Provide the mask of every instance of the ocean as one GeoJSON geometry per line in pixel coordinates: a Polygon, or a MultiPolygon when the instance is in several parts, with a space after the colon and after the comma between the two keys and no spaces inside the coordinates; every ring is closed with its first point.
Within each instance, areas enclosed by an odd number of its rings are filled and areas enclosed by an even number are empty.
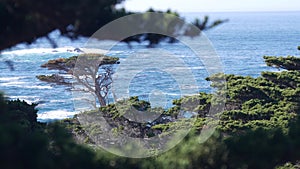
{"type": "MultiPolygon", "coordinates": [[[[287,55],[299,56],[300,51],[297,50],[297,46],[300,46],[300,12],[218,12],[214,13],[181,13],[189,21],[196,17],[202,18],[204,15],[208,15],[211,20],[222,19],[228,19],[229,21],[205,32],[221,61],[223,67],[224,73],[256,77],[263,71],[278,71],[277,69],[266,66],[263,59],[263,55],[274,56],[289,56],[287,55]]],[[[2,51],[0,59],[0,91],[4,92],[5,96],[10,99],[17,99],[24,100],[30,103],[38,103],[38,120],[44,122],[71,117],[75,114],[79,112],[75,102],[80,99],[74,97],[74,94],[67,87],[48,83],[40,81],[36,78],[37,75],[59,73],[55,70],[48,70],[39,66],[51,59],[62,58],[78,55],[76,51],[70,52],[76,48],[82,48],[86,42],[88,38],[83,38],[73,41],[59,36],[59,31],[54,31],[50,35],[57,43],[59,48],[55,49],[51,48],[51,44],[44,38],[38,39],[35,43],[30,45],[20,44],[8,50],[2,51]],[[10,70],[5,61],[13,61],[14,70],[10,70]]],[[[142,99],[153,102],[153,106],[161,106],[165,108],[172,106],[172,100],[182,96],[174,77],[167,72],[154,69],[148,68],[139,71],[124,84],[129,96],[138,96],[142,99]],[[163,94],[165,97],[157,97],[163,94]]],[[[162,43],[156,47],[168,51],[182,59],[190,69],[195,79],[195,86],[189,85],[188,90],[195,93],[199,92],[213,92],[205,78],[209,75],[203,64],[194,57],[190,57],[192,54],[181,44],[172,44],[162,43]]],[[[109,55],[119,57],[121,65],[127,61],[130,56],[141,50],[147,50],[145,44],[132,44],[132,49],[125,44],[121,43],[114,47],[109,53],[109,55]]],[[[156,64],[158,57],[153,57],[153,60],[148,63],[156,64]]],[[[180,70],[178,66],[174,71],[178,73],[180,70]]],[[[110,98],[110,102],[114,101],[110,98]]]]}

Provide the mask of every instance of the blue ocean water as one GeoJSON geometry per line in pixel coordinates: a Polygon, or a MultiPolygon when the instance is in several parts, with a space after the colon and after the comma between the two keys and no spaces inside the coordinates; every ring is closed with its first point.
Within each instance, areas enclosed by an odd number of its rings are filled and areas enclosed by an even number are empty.
{"type": "MultiPolygon", "coordinates": [[[[215,49],[221,60],[225,73],[236,74],[255,77],[259,76],[261,71],[276,71],[276,69],[267,67],[264,62],[262,57],[265,55],[276,56],[283,56],[290,55],[299,56],[299,52],[296,47],[300,45],[300,12],[252,12],[246,13],[238,12],[226,13],[182,13],[189,22],[194,18],[206,15],[210,16],[211,20],[220,19],[229,19],[229,21],[217,27],[205,32],[215,49]]],[[[76,52],[68,52],[77,47],[82,48],[87,40],[87,38],[81,38],[75,41],[59,37],[59,32],[56,31],[50,34],[57,42],[60,48],[53,50],[48,42],[42,38],[32,45],[27,46],[23,44],[17,46],[9,50],[2,52],[0,59],[0,90],[4,92],[6,97],[13,99],[19,99],[31,102],[39,103],[38,107],[39,111],[38,120],[43,121],[70,117],[77,113],[74,107],[72,92],[65,87],[39,81],[35,76],[42,74],[51,74],[59,72],[39,67],[50,59],[73,56],[79,54],[76,52]],[[5,62],[12,59],[15,71],[11,71],[5,62]]],[[[174,83],[174,79],[166,72],[148,69],[138,73],[130,82],[128,89],[130,95],[138,95],[147,101],[156,95],[149,95],[153,90],[158,90],[166,93],[166,98],[162,99],[166,102],[166,106],[170,106],[173,98],[179,98],[178,91],[178,85],[174,83]]],[[[177,44],[161,44],[157,47],[171,52],[187,62],[195,77],[198,91],[203,91],[207,92],[211,91],[210,84],[203,79],[209,75],[201,62],[195,59],[189,51],[181,43],[177,44]]],[[[120,57],[122,63],[131,55],[137,51],[146,48],[144,44],[133,44],[133,48],[128,48],[127,44],[119,44],[108,53],[112,56],[120,57]]]]}

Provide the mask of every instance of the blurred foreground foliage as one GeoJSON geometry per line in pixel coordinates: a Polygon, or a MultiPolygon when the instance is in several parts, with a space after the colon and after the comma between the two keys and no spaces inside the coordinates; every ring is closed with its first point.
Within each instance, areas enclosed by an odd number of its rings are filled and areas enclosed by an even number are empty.
{"type": "MultiPolygon", "coordinates": [[[[55,39],[50,37],[49,33],[58,29],[62,36],[67,37],[71,39],[75,39],[79,37],[90,37],[100,28],[110,22],[127,15],[133,14],[133,12],[127,11],[123,8],[118,7],[124,0],[52,0],[41,0],[37,1],[31,0],[0,0],[0,36],[2,37],[0,40],[0,51],[14,46],[20,43],[32,43],[38,38],[45,37],[53,47],[57,47],[55,39]]],[[[150,48],[162,41],[175,42],[175,39],[162,35],[147,33],[149,34],[136,35],[122,40],[127,43],[134,42],[141,42],[148,41],[150,48]]],[[[209,29],[218,25],[226,21],[227,20],[217,20],[210,23],[207,16],[202,19],[196,19],[193,23],[198,29],[203,30],[209,29]]],[[[182,35],[179,30],[174,30],[174,28],[187,29],[182,25],[163,25],[156,22],[158,31],[161,29],[171,31],[173,35],[182,35]]],[[[178,13],[170,10],[164,11],[156,11],[150,8],[147,12],[161,12],[179,17],[178,13]]],[[[139,22],[141,26],[144,24],[149,24],[147,19],[139,22]]],[[[113,38],[114,34],[109,34],[108,39],[113,38]]]]}
{"type": "MultiPolygon", "coordinates": [[[[185,111],[193,112],[197,115],[190,118],[196,118],[195,126],[182,142],[169,151],[154,157],[139,159],[120,157],[99,149],[95,149],[92,144],[93,140],[84,137],[80,139],[84,134],[84,129],[75,118],[49,124],[44,124],[36,122],[36,114],[35,105],[30,105],[21,101],[6,101],[1,96],[0,125],[0,161],[1,168],[22,168],[26,169],[49,168],[69,168],[75,169],[96,168],[141,169],[169,168],[188,169],[218,168],[222,169],[229,168],[251,168],[261,169],[276,168],[280,169],[289,168],[299,168],[300,152],[300,90],[299,69],[290,69],[292,65],[298,65],[300,58],[294,57],[265,57],[267,65],[289,68],[287,71],[263,72],[261,77],[254,78],[235,75],[218,74],[206,79],[211,80],[224,75],[227,81],[226,90],[216,82],[211,84],[219,90],[215,92],[224,92],[227,98],[224,111],[214,115],[220,120],[212,120],[207,116],[214,94],[201,93],[198,95],[185,97],[174,101],[174,107],[168,110],[156,109],[151,108],[149,103],[134,97],[124,102],[141,111],[148,110],[155,112],[162,113],[161,117],[168,117],[169,121],[160,121],[147,125],[154,131],[153,135],[168,132],[165,128],[172,128],[175,123],[183,119],[180,115],[180,106],[189,103],[198,103],[198,107],[185,107],[185,111]],[[199,135],[203,127],[210,123],[217,123],[215,132],[204,142],[200,144],[199,135]]],[[[101,107],[99,111],[107,114],[106,119],[111,119],[111,123],[118,122],[119,126],[123,124],[122,112],[116,111],[115,104],[111,104],[106,107],[101,107]]],[[[137,125],[131,124],[142,131],[146,126],[142,124],[137,125]]],[[[126,112],[130,111],[126,106],[120,109],[126,112]]],[[[145,137],[145,135],[137,135],[134,137],[145,137]]],[[[119,132],[125,128],[118,128],[119,132]]],[[[124,127],[130,128],[130,125],[124,127]]]]}

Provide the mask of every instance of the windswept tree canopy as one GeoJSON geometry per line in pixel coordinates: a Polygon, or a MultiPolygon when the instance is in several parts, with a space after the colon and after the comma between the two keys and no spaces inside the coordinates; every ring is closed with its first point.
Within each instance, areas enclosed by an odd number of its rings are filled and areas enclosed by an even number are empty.
{"type": "MultiPolygon", "coordinates": [[[[121,8],[116,8],[116,6],[125,0],[46,0],[42,0],[38,1],[30,0],[0,0],[0,50],[6,49],[23,42],[31,43],[40,37],[46,37],[52,45],[54,47],[56,47],[56,42],[47,35],[54,30],[59,30],[63,36],[65,36],[74,39],[80,36],[84,36],[88,37],[90,36],[101,27],[109,22],[121,17],[133,13],[121,8]]],[[[163,40],[166,40],[170,42],[175,42],[173,40],[161,35],[155,35],[150,34],[146,35],[139,35],[123,40],[128,43],[134,41],[140,42],[143,41],[149,41],[149,46],[153,46],[163,40]]],[[[203,30],[211,28],[224,22],[223,20],[218,20],[209,25],[208,21],[208,17],[204,17],[203,21],[197,20],[193,23],[201,30],[203,30]]],[[[165,12],[177,15],[178,14],[169,10],[165,12]]],[[[154,10],[150,9],[149,12],[155,12],[154,10]]]]}

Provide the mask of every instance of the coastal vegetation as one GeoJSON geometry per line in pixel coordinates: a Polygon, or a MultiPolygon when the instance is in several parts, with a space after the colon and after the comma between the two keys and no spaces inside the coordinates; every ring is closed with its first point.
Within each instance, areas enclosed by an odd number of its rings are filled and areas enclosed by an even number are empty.
{"type": "MultiPolygon", "coordinates": [[[[215,103],[214,93],[206,93],[202,92],[193,96],[184,97],[173,101],[173,107],[167,109],[153,108],[149,102],[133,97],[109,105],[105,100],[110,83],[109,78],[113,72],[112,66],[118,63],[119,59],[96,54],[87,54],[72,57],[55,59],[46,63],[41,67],[58,70],[57,74],[36,76],[39,80],[59,85],[71,85],[67,75],[75,74],[80,75],[89,73],[90,77],[95,77],[92,82],[98,84],[86,91],[96,95],[102,107],[76,115],[72,118],[49,123],[41,123],[37,121],[37,104],[31,104],[18,100],[6,100],[1,93],[0,98],[0,168],[9,169],[87,169],[148,169],[163,168],[194,169],[213,168],[228,169],[233,168],[282,169],[299,168],[300,164],[300,63],[300,58],[293,56],[280,57],[272,56],[263,56],[267,65],[274,67],[273,71],[262,72],[260,77],[255,77],[228,74],[217,74],[205,79],[211,81],[216,93],[226,94],[226,100],[220,100],[216,102],[225,102],[225,107],[213,115],[209,114],[210,107],[215,103]],[[113,132],[127,135],[134,138],[147,138],[172,133],[179,123],[183,124],[188,121],[194,120],[193,127],[186,137],[171,150],[153,157],[137,159],[117,156],[95,146],[92,136],[102,132],[97,125],[92,126],[81,125],[79,118],[88,115],[102,115],[110,126],[113,132]],[[123,116],[136,110],[147,114],[143,122],[136,122],[123,116]],[[199,142],[199,136],[204,128],[214,123],[215,129],[211,136],[203,142],[199,142]],[[93,63],[93,70],[86,72],[86,67],[75,67],[78,59],[86,63],[93,63]],[[213,80],[225,77],[226,84],[213,80]],[[192,113],[191,117],[181,116],[186,112],[192,113]],[[99,69],[104,70],[98,75],[99,69]],[[88,126],[90,133],[86,132],[88,126]]],[[[49,36],[50,31],[58,30],[64,36],[73,39],[83,36],[89,36],[102,26],[115,19],[133,13],[115,6],[124,0],[108,0],[64,1],[46,0],[40,1],[2,0],[0,4],[0,36],[0,51],[21,43],[31,43],[40,37],[45,37],[53,47],[57,46],[56,41],[49,36]]],[[[175,42],[174,38],[170,38],[162,35],[144,34],[123,39],[127,43],[148,41],[148,47],[153,47],[161,41],[175,42]]],[[[209,29],[224,22],[223,20],[208,22],[208,16],[203,19],[192,22],[201,30],[209,29]]],[[[4,62],[14,71],[13,61],[8,60],[4,62]]],[[[88,85],[77,76],[77,82],[83,85],[88,85]]],[[[165,12],[179,16],[176,12],[169,10],[165,12]]],[[[155,12],[151,8],[148,12],[155,12]]]]}
{"type": "MultiPolygon", "coordinates": [[[[93,140],[86,132],[86,126],[82,126],[78,120],[78,115],[73,118],[46,125],[36,122],[36,113],[35,106],[19,101],[7,101],[2,98],[1,103],[4,108],[1,113],[1,129],[2,163],[9,168],[22,168],[21,164],[27,168],[47,168],[47,166],[58,166],[56,168],[178,168],[278,168],[298,168],[300,157],[300,139],[299,135],[300,131],[300,94],[299,57],[270,57],[264,56],[267,65],[277,67],[271,72],[262,72],[262,76],[255,78],[247,76],[217,74],[206,79],[209,80],[224,76],[227,82],[225,86],[214,81],[211,85],[216,88],[216,92],[225,92],[227,98],[224,111],[219,112],[215,121],[207,116],[213,98],[213,93],[201,93],[197,95],[185,97],[174,101],[174,106],[168,110],[151,108],[150,103],[134,97],[124,101],[123,105],[133,106],[140,111],[145,111],[161,115],[152,123],[139,123],[126,119],[121,115],[131,110],[126,106],[116,109],[116,103],[103,106],[99,109],[87,113],[102,113],[114,131],[129,135],[133,137],[144,138],[171,132],[178,121],[184,121],[183,117],[178,116],[180,105],[187,104],[193,102],[199,103],[197,107],[187,107],[186,111],[191,111],[198,114],[190,118],[196,118],[193,128],[181,143],[169,151],[154,157],[143,159],[134,159],[116,156],[93,146],[93,140]],[[217,123],[216,129],[210,138],[203,143],[199,143],[198,137],[204,126],[210,123],[217,123]],[[32,150],[27,152],[26,148],[32,150]],[[8,139],[16,141],[12,142],[8,139]]],[[[94,133],[100,132],[94,127],[94,133]]]]}

